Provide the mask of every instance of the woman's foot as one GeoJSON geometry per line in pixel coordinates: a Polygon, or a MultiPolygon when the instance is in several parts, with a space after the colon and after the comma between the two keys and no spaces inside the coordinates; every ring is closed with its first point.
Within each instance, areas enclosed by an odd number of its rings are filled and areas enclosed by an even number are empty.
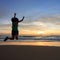
{"type": "Polygon", "coordinates": [[[9,38],[7,37],[3,40],[5,41],[9,38]]]}

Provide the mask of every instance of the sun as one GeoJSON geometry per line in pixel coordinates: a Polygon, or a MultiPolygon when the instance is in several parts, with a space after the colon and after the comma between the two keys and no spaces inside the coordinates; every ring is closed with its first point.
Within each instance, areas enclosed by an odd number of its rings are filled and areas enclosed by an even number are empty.
{"type": "Polygon", "coordinates": [[[44,31],[39,31],[38,34],[44,34],[44,31]]]}

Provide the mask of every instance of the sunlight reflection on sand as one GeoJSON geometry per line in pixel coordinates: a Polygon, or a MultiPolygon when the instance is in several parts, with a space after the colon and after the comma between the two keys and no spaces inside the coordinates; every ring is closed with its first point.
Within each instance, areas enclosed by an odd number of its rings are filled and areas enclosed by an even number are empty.
{"type": "Polygon", "coordinates": [[[7,41],[5,42],[0,42],[0,45],[24,45],[37,46],[60,46],[60,42],[50,42],[38,41],[7,41]]]}

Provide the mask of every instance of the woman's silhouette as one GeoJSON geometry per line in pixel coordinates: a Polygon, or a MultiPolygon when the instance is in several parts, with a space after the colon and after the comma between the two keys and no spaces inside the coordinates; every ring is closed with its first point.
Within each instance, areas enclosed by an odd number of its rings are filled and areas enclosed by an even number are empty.
{"type": "Polygon", "coordinates": [[[24,19],[24,15],[23,17],[20,21],[16,16],[16,13],[14,13],[14,17],[11,19],[12,25],[12,34],[11,32],[12,37],[11,38],[7,37],[3,40],[6,41],[7,39],[14,40],[14,37],[17,41],[18,39],[18,23],[23,21],[24,19]]]}

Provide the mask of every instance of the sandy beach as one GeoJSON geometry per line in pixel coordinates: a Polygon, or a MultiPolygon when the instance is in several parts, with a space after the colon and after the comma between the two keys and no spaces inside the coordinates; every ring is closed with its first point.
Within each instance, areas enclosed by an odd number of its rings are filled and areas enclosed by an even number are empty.
{"type": "Polygon", "coordinates": [[[60,60],[60,47],[48,46],[39,46],[25,45],[0,45],[0,60],[60,60]]]}

